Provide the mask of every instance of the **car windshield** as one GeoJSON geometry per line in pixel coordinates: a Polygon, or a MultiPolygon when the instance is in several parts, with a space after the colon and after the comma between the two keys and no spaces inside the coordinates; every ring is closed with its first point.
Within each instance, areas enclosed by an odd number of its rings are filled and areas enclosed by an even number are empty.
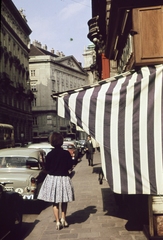
{"type": "Polygon", "coordinates": [[[79,140],[79,143],[84,145],[85,144],[85,140],[79,140]]]}
{"type": "Polygon", "coordinates": [[[29,157],[13,156],[11,157],[0,157],[0,168],[26,168],[26,161],[28,158],[29,157]]]}
{"type": "Polygon", "coordinates": [[[74,149],[75,147],[76,146],[70,145],[68,145],[68,149],[74,149]]]}

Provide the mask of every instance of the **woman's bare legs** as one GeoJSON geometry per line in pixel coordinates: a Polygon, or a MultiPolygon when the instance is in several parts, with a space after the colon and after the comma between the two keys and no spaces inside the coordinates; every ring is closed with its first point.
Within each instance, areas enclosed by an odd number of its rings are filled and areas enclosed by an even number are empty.
{"type": "Polygon", "coordinates": [[[56,229],[59,230],[60,230],[61,224],[60,226],[59,215],[59,203],[53,203],[53,210],[56,221],[56,229]]]}
{"type": "Polygon", "coordinates": [[[57,222],[59,222],[59,203],[53,203],[53,210],[56,221],[57,222]]]}
{"type": "MultiPolygon", "coordinates": [[[[61,212],[62,210],[61,217],[61,223],[63,227],[67,227],[68,225],[68,224],[65,219],[66,217],[68,203],[66,202],[62,203],[61,204],[61,212]]],[[[58,229],[60,229],[59,213],[59,203],[54,203],[53,206],[53,210],[56,221],[56,229],[60,230],[58,229]]]]}

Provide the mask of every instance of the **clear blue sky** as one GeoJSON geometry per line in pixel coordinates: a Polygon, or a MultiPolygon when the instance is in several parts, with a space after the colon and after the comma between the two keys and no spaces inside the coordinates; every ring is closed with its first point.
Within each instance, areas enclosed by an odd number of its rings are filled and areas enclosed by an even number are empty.
{"type": "Polygon", "coordinates": [[[23,9],[27,19],[27,22],[32,31],[30,35],[31,43],[35,40],[39,41],[42,45],[46,44],[49,52],[53,47],[55,51],[62,51],[66,56],[73,55],[76,59],[78,61],[83,63],[83,56],[84,48],[88,46],[90,42],[87,36],[89,30],[87,22],[92,18],[91,9],[91,0],[29,0],[12,0],[18,10],[23,9]]]}

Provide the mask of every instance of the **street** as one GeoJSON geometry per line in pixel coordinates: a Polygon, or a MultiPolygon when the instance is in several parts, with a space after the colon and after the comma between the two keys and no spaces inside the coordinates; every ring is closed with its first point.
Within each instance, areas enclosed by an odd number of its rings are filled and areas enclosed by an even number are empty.
{"type": "Polygon", "coordinates": [[[21,239],[24,239],[28,234],[28,232],[32,231],[35,225],[35,221],[42,210],[46,208],[49,205],[46,203],[38,200],[30,201],[26,200],[28,201],[24,201],[23,216],[22,226],[21,239]]]}
{"type": "Polygon", "coordinates": [[[104,179],[103,184],[99,184],[98,177],[99,179],[99,169],[101,168],[100,159],[100,155],[97,151],[94,156],[94,166],[88,166],[88,161],[84,156],[74,169],[71,176],[75,191],[75,201],[70,203],[69,204],[67,214],[67,221],[69,224],[69,228],[64,228],[59,231],[55,230],[55,219],[50,205],[39,214],[36,220],[26,233],[25,240],[68,239],[66,240],[75,239],[80,239],[85,240],[89,239],[104,240],[111,240],[120,239],[124,240],[128,239],[137,240],[135,239],[143,240],[147,239],[143,233],[143,226],[148,224],[148,220],[146,196],[127,196],[115,195],[111,190],[107,182],[104,179]]]}
{"type": "MultiPolygon", "coordinates": [[[[22,229],[19,240],[46,239],[60,239],[61,237],[69,239],[93,239],[100,239],[106,240],[111,239],[120,239],[124,240],[129,239],[138,239],[145,240],[146,238],[143,233],[143,226],[148,224],[147,201],[147,197],[142,195],[134,196],[135,195],[126,196],[115,194],[110,190],[108,183],[104,180],[101,186],[98,181],[98,176],[100,165],[99,153],[96,153],[94,157],[94,166],[92,167],[88,166],[87,160],[83,157],[81,162],[79,162],[73,171],[71,176],[75,189],[76,201],[69,204],[67,219],[70,225],[69,228],[63,229],[60,231],[56,231],[55,228],[54,218],[51,207],[47,203],[40,201],[24,201],[23,212],[23,218],[22,229]],[[108,239],[108,233],[110,236],[108,239]]],[[[16,239],[10,236],[4,240],[14,240],[16,239]]]]}

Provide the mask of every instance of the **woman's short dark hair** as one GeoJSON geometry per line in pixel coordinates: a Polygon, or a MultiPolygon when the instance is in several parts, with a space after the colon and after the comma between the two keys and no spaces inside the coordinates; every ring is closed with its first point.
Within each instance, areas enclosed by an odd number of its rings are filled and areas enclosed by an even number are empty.
{"type": "Polygon", "coordinates": [[[54,147],[58,147],[62,146],[63,142],[63,137],[60,133],[54,132],[50,135],[49,140],[50,144],[54,147]]]}

